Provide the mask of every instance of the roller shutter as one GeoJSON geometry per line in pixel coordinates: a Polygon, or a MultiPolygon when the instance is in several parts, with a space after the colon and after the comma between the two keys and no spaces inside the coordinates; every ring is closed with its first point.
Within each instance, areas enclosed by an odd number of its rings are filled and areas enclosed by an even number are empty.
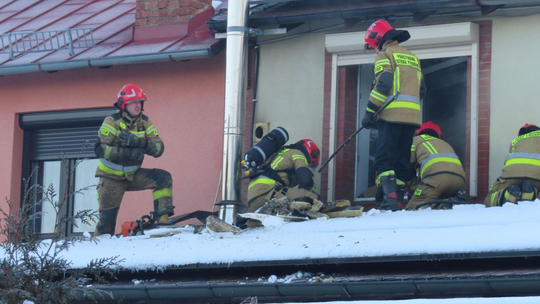
{"type": "Polygon", "coordinates": [[[54,112],[24,114],[20,115],[19,123],[21,128],[25,130],[25,151],[30,161],[43,160],[56,160],[63,155],[68,158],[91,158],[95,157],[93,146],[97,138],[98,130],[105,117],[114,114],[115,109],[103,109],[54,112]]]}

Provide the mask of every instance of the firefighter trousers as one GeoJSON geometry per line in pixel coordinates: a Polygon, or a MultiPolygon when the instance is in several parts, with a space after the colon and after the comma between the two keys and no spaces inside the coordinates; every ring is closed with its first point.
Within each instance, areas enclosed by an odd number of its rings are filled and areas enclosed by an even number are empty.
{"type": "Polygon", "coordinates": [[[406,206],[406,210],[416,210],[416,206],[424,202],[449,198],[455,195],[460,190],[464,189],[465,185],[464,179],[458,175],[447,173],[442,173],[424,178],[418,185],[414,191],[413,197],[410,200],[406,206]]]}
{"type": "Polygon", "coordinates": [[[540,189],[540,181],[534,179],[524,178],[516,178],[506,179],[499,177],[494,183],[491,187],[489,192],[485,199],[484,203],[486,207],[499,206],[499,202],[503,194],[505,189],[513,185],[517,185],[521,187],[524,182],[528,182],[537,189],[540,189]]]}
{"type": "Polygon", "coordinates": [[[395,172],[396,178],[404,182],[408,181],[412,178],[409,175],[409,167],[411,155],[411,147],[415,131],[417,127],[413,125],[394,123],[379,120],[377,125],[378,131],[378,137],[376,146],[375,161],[374,165],[377,174],[392,170],[395,172]]]}
{"type": "Polygon", "coordinates": [[[107,234],[114,234],[116,218],[123,196],[126,191],[138,191],[142,190],[153,189],[154,213],[158,217],[164,214],[173,215],[174,211],[172,192],[172,178],[170,173],[161,169],[148,169],[140,168],[134,175],[133,180],[117,180],[104,177],[100,177],[97,189],[99,206],[100,219],[96,227],[96,235],[107,234]]]}

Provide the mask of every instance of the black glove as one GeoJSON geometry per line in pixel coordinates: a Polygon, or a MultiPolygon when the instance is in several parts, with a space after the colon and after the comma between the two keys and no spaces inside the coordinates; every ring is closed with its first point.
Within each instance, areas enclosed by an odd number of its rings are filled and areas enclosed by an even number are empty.
{"type": "Polygon", "coordinates": [[[149,155],[153,156],[159,153],[159,149],[157,145],[153,143],[148,140],[147,139],[147,143],[145,149],[145,153],[149,155]]]}
{"type": "Polygon", "coordinates": [[[138,137],[134,134],[126,131],[122,131],[119,137],[121,146],[130,147],[138,147],[145,148],[147,144],[146,138],[142,137],[140,138],[138,137]]]}
{"type": "Polygon", "coordinates": [[[122,148],[121,155],[121,162],[123,163],[127,163],[140,162],[144,159],[145,150],[141,148],[137,147],[133,148],[125,147],[127,148],[122,148]]]}
{"type": "Polygon", "coordinates": [[[363,128],[364,127],[366,129],[374,128],[376,127],[376,123],[375,123],[373,114],[369,112],[366,112],[361,122],[363,128]]]}

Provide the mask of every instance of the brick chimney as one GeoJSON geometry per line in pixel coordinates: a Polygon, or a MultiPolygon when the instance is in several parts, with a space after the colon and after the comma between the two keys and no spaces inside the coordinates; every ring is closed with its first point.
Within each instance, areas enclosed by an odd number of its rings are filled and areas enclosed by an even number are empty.
{"type": "Polygon", "coordinates": [[[152,27],[164,25],[173,25],[187,22],[195,15],[212,7],[212,0],[136,0],[136,14],[135,29],[152,27]]]}

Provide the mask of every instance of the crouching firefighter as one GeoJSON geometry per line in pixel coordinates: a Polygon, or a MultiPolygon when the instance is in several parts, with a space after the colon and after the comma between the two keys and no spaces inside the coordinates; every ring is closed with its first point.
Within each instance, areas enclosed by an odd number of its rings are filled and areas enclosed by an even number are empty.
{"type": "Polygon", "coordinates": [[[95,153],[100,159],[95,176],[100,178],[97,189],[99,205],[99,221],[96,227],[95,235],[114,234],[118,211],[125,192],[152,189],[154,202],[154,214],[158,219],[158,223],[163,224],[167,223],[168,217],[173,215],[172,182],[171,174],[165,170],[140,168],[145,154],[155,157],[160,157],[164,151],[164,145],[149,117],[142,114],[146,97],[141,88],[133,84],[125,84],[118,94],[117,101],[114,105],[118,112],[111,116],[106,117],[99,130],[99,136],[95,146],[95,153]]]}
{"type": "Polygon", "coordinates": [[[312,203],[314,199],[319,199],[319,195],[312,191],[314,188],[313,174],[309,167],[317,167],[319,160],[320,152],[316,144],[311,139],[303,139],[294,144],[283,147],[273,154],[252,174],[249,177],[251,181],[248,187],[248,212],[253,212],[260,208],[268,201],[275,198],[287,197],[291,199],[305,201],[312,203]]]}
{"type": "Polygon", "coordinates": [[[461,163],[453,148],[448,143],[441,139],[441,131],[438,125],[430,121],[428,121],[419,128],[416,135],[413,139],[413,143],[411,149],[411,167],[415,174],[420,180],[419,184],[415,187],[413,195],[406,206],[406,210],[416,210],[419,205],[427,201],[431,201],[450,198],[456,195],[458,191],[463,190],[465,186],[465,172],[461,163]]]}
{"type": "Polygon", "coordinates": [[[518,130],[518,137],[513,140],[510,146],[509,155],[506,157],[504,166],[501,175],[490,188],[490,191],[484,202],[487,207],[496,206],[501,206],[507,202],[516,203],[519,201],[534,201],[537,197],[537,190],[540,186],[540,127],[530,124],[526,124],[518,130]]]}

